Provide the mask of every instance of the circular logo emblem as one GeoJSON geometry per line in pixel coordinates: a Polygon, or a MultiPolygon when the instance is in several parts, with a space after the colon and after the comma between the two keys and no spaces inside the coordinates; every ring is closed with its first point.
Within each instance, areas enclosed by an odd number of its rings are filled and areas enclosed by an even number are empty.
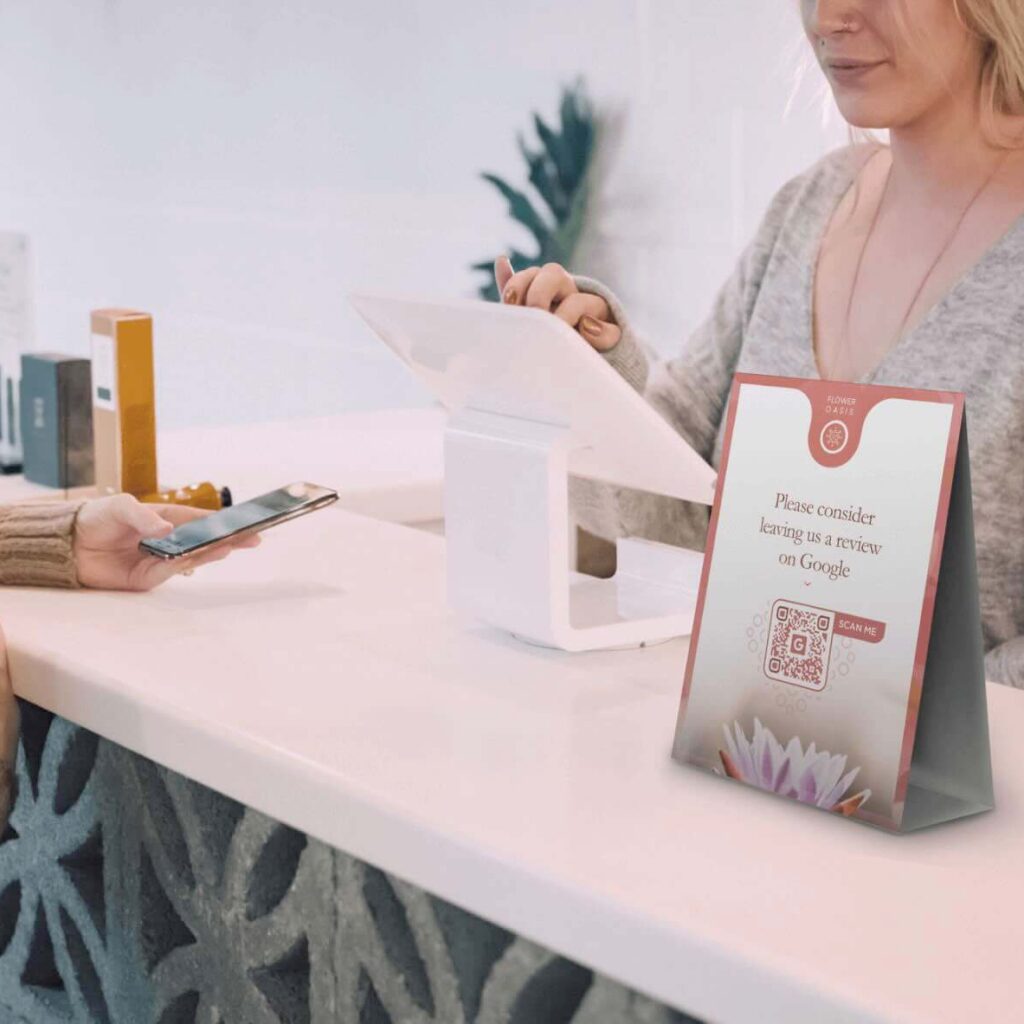
{"type": "Polygon", "coordinates": [[[848,429],[845,423],[838,420],[834,420],[825,424],[820,435],[820,442],[823,449],[829,454],[838,454],[846,447],[849,437],[848,429]]]}

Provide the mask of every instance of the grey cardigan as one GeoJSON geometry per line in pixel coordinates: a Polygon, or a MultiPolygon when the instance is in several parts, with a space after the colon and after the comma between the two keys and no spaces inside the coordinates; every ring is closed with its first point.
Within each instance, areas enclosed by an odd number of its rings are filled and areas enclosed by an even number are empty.
{"type": "MultiPolygon", "coordinates": [[[[966,394],[982,619],[989,679],[1024,688],[1024,220],[1023,216],[901,341],[863,382],[915,388],[962,391],[966,394]]],[[[591,278],[576,278],[579,289],[604,296],[624,334],[607,358],[703,456],[717,466],[721,451],[724,411],[734,371],[812,378],[819,376],[812,351],[813,276],[821,241],[834,209],[853,183],[865,154],[848,148],[832,154],[779,190],[754,238],[716,300],[710,317],[668,362],[652,362],[616,295],[591,278]]],[[[572,488],[573,505],[581,525],[603,537],[631,535],[703,548],[708,510],[673,500],[576,480],[572,488]]]]}

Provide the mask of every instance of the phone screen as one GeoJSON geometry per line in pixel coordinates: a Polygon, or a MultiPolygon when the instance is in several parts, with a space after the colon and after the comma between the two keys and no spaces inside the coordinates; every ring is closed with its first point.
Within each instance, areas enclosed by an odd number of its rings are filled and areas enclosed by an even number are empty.
{"type": "Polygon", "coordinates": [[[308,484],[296,483],[180,526],[164,538],[144,540],[140,545],[142,549],[164,558],[173,558],[188,554],[228,538],[243,531],[259,530],[324,506],[338,499],[337,493],[329,489],[308,484]]]}

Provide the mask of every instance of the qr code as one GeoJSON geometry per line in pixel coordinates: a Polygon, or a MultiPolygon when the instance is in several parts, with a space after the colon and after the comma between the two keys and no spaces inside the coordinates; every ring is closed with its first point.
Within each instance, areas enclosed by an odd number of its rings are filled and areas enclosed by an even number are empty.
{"type": "Polygon", "coordinates": [[[823,690],[826,685],[833,637],[834,612],[778,599],[772,606],[771,622],[764,666],[765,673],[769,678],[817,691],[823,690]]]}

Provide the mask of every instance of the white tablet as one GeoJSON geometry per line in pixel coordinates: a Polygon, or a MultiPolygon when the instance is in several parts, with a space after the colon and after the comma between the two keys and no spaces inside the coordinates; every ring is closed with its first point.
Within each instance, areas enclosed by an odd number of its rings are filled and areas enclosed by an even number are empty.
{"type": "Polygon", "coordinates": [[[470,409],[567,427],[578,444],[569,465],[573,474],[711,505],[716,473],[686,442],[606,361],[566,324],[546,311],[474,300],[443,300],[361,294],[350,297],[356,309],[387,345],[411,368],[442,404],[454,412],[470,409]]]}

